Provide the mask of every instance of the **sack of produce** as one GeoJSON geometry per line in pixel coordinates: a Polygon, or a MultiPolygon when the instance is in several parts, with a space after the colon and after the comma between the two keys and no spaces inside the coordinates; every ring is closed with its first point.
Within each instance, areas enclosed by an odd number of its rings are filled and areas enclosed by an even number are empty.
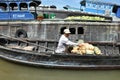
{"type": "Polygon", "coordinates": [[[73,50],[70,52],[77,54],[82,54],[80,55],[87,54],[97,54],[97,55],[101,54],[101,50],[97,47],[92,45],[93,44],[85,43],[81,43],[77,46],[73,47],[73,50]]]}
{"type": "Polygon", "coordinates": [[[95,54],[101,54],[101,50],[97,47],[94,47],[94,50],[95,54]]]}

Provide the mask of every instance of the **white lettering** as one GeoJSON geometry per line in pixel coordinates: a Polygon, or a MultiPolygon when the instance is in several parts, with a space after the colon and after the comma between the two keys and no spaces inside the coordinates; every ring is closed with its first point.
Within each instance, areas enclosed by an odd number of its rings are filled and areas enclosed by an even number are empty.
{"type": "Polygon", "coordinates": [[[21,18],[25,17],[25,14],[13,14],[13,18],[21,18]]]}

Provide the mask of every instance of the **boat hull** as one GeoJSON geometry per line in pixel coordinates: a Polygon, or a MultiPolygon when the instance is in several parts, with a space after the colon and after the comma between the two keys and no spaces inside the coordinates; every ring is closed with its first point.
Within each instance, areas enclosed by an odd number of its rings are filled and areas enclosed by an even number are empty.
{"type": "Polygon", "coordinates": [[[25,51],[18,50],[14,49],[10,49],[2,46],[0,48],[1,54],[0,52],[0,57],[4,59],[12,62],[17,63],[33,66],[38,67],[48,68],[65,69],[120,69],[120,57],[118,56],[104,56],[98,55],[100,56],[92,55],[82,55],[66,54],[56,54],[46,53],[48,54],[44,53],[36,53],[25,51]]]}

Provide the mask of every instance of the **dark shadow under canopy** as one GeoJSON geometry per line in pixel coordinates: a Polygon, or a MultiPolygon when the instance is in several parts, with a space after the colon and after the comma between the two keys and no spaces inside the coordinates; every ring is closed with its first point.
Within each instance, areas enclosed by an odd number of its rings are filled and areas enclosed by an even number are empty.
{"type": "Polygon", "coordinates": [[[33,0],[30,4],[30,6],[39,6],[41,3],[41,1],[39,0],[33,0]]]}

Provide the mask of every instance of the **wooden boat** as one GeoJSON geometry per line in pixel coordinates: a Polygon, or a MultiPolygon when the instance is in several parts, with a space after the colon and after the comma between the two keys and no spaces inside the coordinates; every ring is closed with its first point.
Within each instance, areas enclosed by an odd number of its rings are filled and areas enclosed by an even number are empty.
{"type": "MultiPolygon", "coordinates": [[[[2,41],[0,47],[0,58],[7,59],[5,60],[11,61],[16,63],[20,63],[33,66],[39,67],[50,68],[67,69],[120,69],[120,54],[110,54],[94,55],[95,54],[89,55],[84,55],[68,53],[56,53],[51,49],[44,46],[40,46],[35,43],[45,43],[50,44],[48,43],[55,44],[55,42],[53,41],[38,41],[22,40],[17,38],[11,39],[1,38],[0,41],[2,41]],[[42,47],[46,51],[40,51],[42,47]]],[[[106,44],[105,42],[104,44],[106,44]]]]}
{"type": "Polygon", "coordinates": [[[112,22],[112,17],[110,16],[96,14],[83,12],[79,11],[71,11],[52,9],[44,9],[46,8],[39,9],[38,5],[40,4],[39,0],[13,0],[15,1],[9,0],[2,0],[2,2],[0,2],[1,6],[5,8],[5,12],[4,10],[0,11],[0,58],[2,58],[13,62],[25,64],[33,66],[50,68],[54,68],[75,69],[120,69],[120,46],[119,42],[120,38],[120,23],[118,22],[112,22]],[[69,28],[71,32],[70,40],[75,41],[78,39],[83,39],[84,41],[94,45],[100,48],[102,52],[102,55],[91,54],[93,55],[88,54],[82,55],[69,53],[67,52],[59,54],[55,53],[57,42],[60,36],[65,28],[69,28]],[[89,17],[93,19],[94,15],[95,16],[106,19],[103,21],[89,20],[85,20],[73,19],[67,20],[64,18],[72,16],[78,16],[78,15],[85,17],[89,17]],[[35,9],[31,10],[31,6],[35,6],[35,9]],[[51,14],[55,14],[55,18],[50,18],[53,17],[51,14]],[[45,15],[49,15],[51,17],[49,17],[45,15]],[[3,16],[7,16],[8,17],[3,17],[3,16]]]}

